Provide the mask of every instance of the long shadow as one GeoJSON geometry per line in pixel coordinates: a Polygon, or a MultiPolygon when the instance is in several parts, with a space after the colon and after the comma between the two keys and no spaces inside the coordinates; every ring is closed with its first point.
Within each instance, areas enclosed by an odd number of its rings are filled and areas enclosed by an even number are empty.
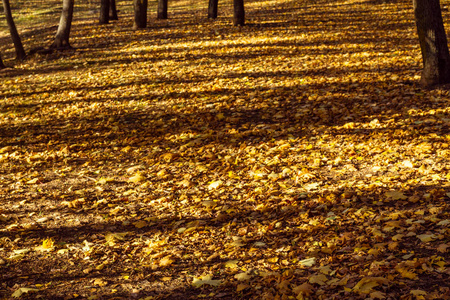
{"type": "MultiPolygon", "coordinates": [[[[65,244],[80,247],[70,248],[69,254],[56,254],[48,255],[33,251],[19,261],[11,261],[3,267],[2,282],[9,288],[31,282],[44,285],[50,281],[59,283],[72,282],[73,293],[85,293],[84,287],[77,284],[83,279],[90,278],[90,283],[98,277],[105,282],[120,283],[124,270],[134,265],[139,267],[137,277],[131,276],[123,283],[144,284],[135,291],[126,290],[119,284],[119,294],[139,297],[156,295],[175,299],[183,293],[194,297],[206,291],[221,291],[226,299],[237,299],[236,286],[239,282],[231,279],[220,288],[204,287],[196,290],[191,286],[192,276],[199,276],[203,270],[216,269],[218,278],[229,278],[234,276],[221,267],[224,262],[233,257],[202,260],[190,255],[179,256],[176,263],[167,268],[153,268],[138,263],[144,250],[142,245],[130,245],[129,240],[138,238],[151,240],[153,236],[172,235],[181,226],[192,221],[200,221],[198,240],[188,248],[182,234],[171,238],[167,245],[176,252],[180,248],[186,255],[201,249],[204,259],[215,252],[205,249],[201,242],[210,236],[203,228],[219,229],[234,223],[227,233],[239,236],[239,228],[248,227],[248,233],[258,232],[256,224],[267,226],[264,234],[248,235],[243,245],[238,246],[238,253],[247,252],[257,243],[263,244],[268,253],[277,249],[289,248],[290,257],[301,259],[313,256],[318,260],[325,262],[334,255],[340,255],[340,261],[361,268],[358,263],[361,254],[353,250],[359,248],[370,249],[399,233],[386,227],[375,235],[373,240],[368,239],[372,234],[371,229],[390,224],[388,215],[396,214],[394,226],[408,226],[408,218],[417,218],[423,221],[414,224],[416,230],[434,231],[441,229],[432,219],[419,217],[415,212],[418,205],[438,208],[432,212],[437,217],[448,208],[449,187],[433,184],[412,186],[402,191],[406,197],[420,196],[418,203],[403,199],[394,200],[385,197],[386,189],[372,190],[359,189],[351,191],[342,189],[311,192],[307,195],[297,194],[285,200],[273,195],[256,195],[255,201],[264,201],[266,209],[249,208],[240,201],[223,201],[235,209],[219,219],[215,213],[208,217],[186,217],[181,225],[176,225],[179,218],[175,209],[169,217],[157,218],[152,225],[139,229],[121,222],[107,222],[101,224],[101,230],[96,223],[82,225],[21,231],[22,240],[16,245],[26,247],[28,240],[53,238],[59,249],[65,249],[65,244]],[[310,241],[312,236],[329,237],[316,251],[309,253],[298,250],[295,245],[303,246],[304,241],[310,241]],[[97,241],[110,232],[129,232],[125,240],[116,242],[122,247],[110,246],[97,241]],[[102,270],[95,270],[90,259],[115,258],[115,263],[106,264],[102,270]],[[160,282],[163,276],[176,276],[186,270],[191,270],[190,276],[182,276],[181,282],[172,281],[160,282]],[[93,238],[96,245],[83,256],[81,236],[90,242],[93,238]],[[312,226],[309,220],[322,220],[321,223],[312,226]],[[42,262],[38,268],[33,262],[37,258],[42,262]],[[346,217],[354,214],[363,220],[346,217]],[[327,248],[327,242],[333,242],[333,248],[327,248]],[[117,260],[121,257],[128,257],[125,261],[117,260]],[[346,222],[340,222],[340,218],[345,218],[346,222]],[[70,260],[63,259],[70,256],[70,260]]],[[[377,254],[381,257],[390,255],[390,262],[401,262],[405,253],[415,253],[415,259],[425,259],[434,253],[429,249],[440,243],[439,239],[429,243],[420,243],[415,235],[402,238],[401,247],[377,254]]],[[[1,242],[8,248],[7,240],[13,240],[17,232],[3,232],[1,242]]],[[[220,231],[214,231],[222,236],[222,240],[211,241],[221,247],[232,239],[220,231]]],[[[139,217],[157,215],[158,210],[147,206],[139,217]]],[[[445,284],[446,279],[436,273],[432,279],[435,284],[445,284]]],[[[264,253],[252,250],[253,260],[268,258],[264,253]]],[[[422,286],[419,281],[410,281],[411,287],[431,288],[422,286]]],[[[275,264],[275,270],[284,270],[290,267],[275,264]]],[[[398,286],[394,281],[390,287],[393,293],[398,286]]],[[[46,294],[59,297],[48,289],[46,294]]],[[[450,258],[448,253],[442,253],[443,258],[450,258]]],[[[434,275],[430,272],[419,277],[434,275]]],[[[98,287],[97,293],[102,293],[102,288],[98,287]]],[[[306,273],[314,271],[304,269],[306,273]]],[[[376,260],[376,256],[369,259],[376,260]]]]}

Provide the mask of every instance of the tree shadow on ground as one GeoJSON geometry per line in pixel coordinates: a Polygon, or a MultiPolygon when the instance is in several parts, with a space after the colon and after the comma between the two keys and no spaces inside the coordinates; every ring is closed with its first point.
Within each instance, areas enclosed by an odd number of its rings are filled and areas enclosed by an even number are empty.
{"type": "MultiPolygon", "coordinates": [[[[28,239],[54,239],[58,249],[64,249],[67,243],[69,251],[60,253],[32,251],[22,259],[10,260],[3,267],[2,277],[3,287],[24,286],[28,283],[41,284],[44,297],[58,298],[63,296],[52,292],[51,285],[70,281],[71,291],[84,297],[91,293],[105,297],[138,297],[155,296],[159,299],[193,299],[204,293],[218,292],[225,299],[238,299],[245,296],[245,291],[236,293],[236,286],[241,282],[232,279],[234,272],[223,267],[226,261],[243,257],[257,261],[268,259],[275,251],[280,252],[288,259],[302,260],[311,256],[324,263],[337,253],[340,257],[340,264],[336,268],[339,273],[350,265],[364,267],[359,264],[362,256],[368,263],[390,255],[390,262],[401,261],[405,253],[413,253],[418,260],[432,256],[436,245],[443,238],[439,238],[429,243],[421,243],[415,235],[404,236],[397,248],[386,249],[382,244],[398,233],[430,231],[438,230],[439,226],[432,217],[439,218],[439,214],[448,209],[448,195],[450,187],[432,183],[423,185],[411,186],[403,191],[404,199],[393,199],[386,196],[387,189],[366,190],[359,188],[352,190],[323,190],[311,192],[307,195],[297,194],[283,200],[275,195],[267,197],[259,194],[266,206],[263,210],[236,202],[233,206],[236,210],[221,218],[216,212],[208,217],[180,219],[175,210],[170,218],[159,218],[152,224],[140,229],[132,225],[124,225],[119,222],[90,223],[77,226],[65,226],[32,230],[22,229],[2,233],[2,247],[8,247],[8,241],[22,236],[16,247],[26,247],[28,239]],[[131,240],[153,240],[158,237],[173,236],[166,246],[177,258],[175,263],[168,267],[152,266],[152,256],[143,254],[148,246],[143,243],[130,243],[131,240]],[[227,278],[220,287],[216,288],[206,285],[199,289],[191,286],[193,277],[201,274],[204,270],[216,270],[216,278],[227,278]],[[226,257],[213,257],[215,244],[219,247],[232,243],[231,235],[244,237],[240,246],[227,246],[234,248],[226,257]],[[128,232],[125,238],[110,245],[106,242],[100,242],[109,232],[128,232]],[[173,234],[181,227],[195,220],[201,224],[189,234],[173,234]],[[217,233],[226,226],[229,233],[221,239],[202,244],[208,239],[209,231],[217,233]],[[418,217],[416,207],[425,203],[431,211],[425,213],[425,218],[418,217]],[[367,250],[378,247],[379,251],[375,256],[364,254],[367,250]],[[95,269],[97,263],[111,259],[100,271],[95,269]],[[310,252],[299,251],[305,243],[311,243],[310,252]],[[197,238],[186,245],[186,240],[189,236],[197,238]],[[87,280],[92,286],[79,285],[87,280]],[[202,251],[201,257],[193,254],[198,250],[202,251]],[[136,272],[130,269],[131,264],[137,267],[136,272]],[[38,267],[33,263],[37,259],[41,262],[38,267]],[[261,231],[258,224],[264,225],[266,229],[261,231]],[[348,218],[349,214],[360,218],[348,218]],[[410,222],[411,218],[417,218],[416,222],[410,222]],[[111,284],[116,291],[111,293],[111,284]],[[243,236],[242,228],[247,228],[243,236]],[[319,219],[319,223],[310,222],[319,219]],[[48,281],[53,283],[47,287],[48,281]]],[[[250,281],[257,280],[259,272],[273,268],[279,272],[294,267],[277,263],[269,265],[255,265],[250,281]]],[[[299,267],[302,271],[294,276],[293,281],[299,280],[313,270],[299,267]]],[[[436,273],[432,285],[445,285],[444,279],[436,273]]],[[[422,285],[419,280],[410,283],[413,287],[426,290],[431,287],[422,285]]],[[[153,215],[156,211],[148,205],[140,214],[153,215]]],[[[392,283],[390,290],[398,288],[396,283],[392,283]]],[[[24,298],[37,296],[31,293],[24,298]]],[[[440,254],[449,259],[448,254],[440,254]]],[[[330,290],[337,287],[324,287],[330,290]]]]}

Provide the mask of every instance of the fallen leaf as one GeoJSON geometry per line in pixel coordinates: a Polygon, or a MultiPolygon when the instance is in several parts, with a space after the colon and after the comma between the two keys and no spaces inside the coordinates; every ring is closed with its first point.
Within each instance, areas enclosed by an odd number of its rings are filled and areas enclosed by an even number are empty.
{"type": "Polygon", "coordinates": [[[385,195],[393,200],[403,200],[409,198],[402,193],[403,192],[395,191],[388,191],[390,192],[386,192],[385,195]]]}
{"type": "Polygon", "coordinates": [[[192,285],[197,288],[202,286],[203,285],[219,286],[221,284],[221,280],[213,280],[213,275],[209,274],[198,278],[194,277],[193,280],[192,285]]]}
{"type": "Polygon", "coordinates": [[[353,291],[364,294],[368,294],[372,292],[373,288],[378,286],[381,284],[386,284],[389,282],[386,278],[380,277],[366,277],[362,279],[353,287],[353,291]]]}
{"type": "Polygon", "coordinates": [[[244,281],[248,280],[252,278],[252,276],[245,272],[241,272],[243,273],[239,273],[234,276],[234,278],[238,280],[239,281],[244,281]]]}
{"type": "Polygon", "coordinates": [[[309,278],[309,282],[312,284],[316,284],[314,283],[321,285],[325,285],[328,280],[328,278],[323,274],[317,274],[319,275],[314,275],[310,277],[309,278]]]}
{"type": "Polygon", "coordinates": [[[297,295],[302,294],[308,296],[314,291],[314,287],[310,284],[308,282],[304,282],[304,283],[300,285],[293,288],[293,293],[297,295]]]}
{"type": "Polygon", "coordinates": [[[18,289],[11,295],[11,296],[15,298],[18,298],[25,294],[29,293],[30,292],[38,292],[39,290],[40,289],[30,288],[22,287],[18,289]]]}

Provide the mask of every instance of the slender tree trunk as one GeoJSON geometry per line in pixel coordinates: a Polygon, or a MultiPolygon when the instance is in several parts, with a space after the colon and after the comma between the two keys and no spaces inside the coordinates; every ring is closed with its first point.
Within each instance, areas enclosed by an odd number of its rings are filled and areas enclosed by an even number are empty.
{"type": "Polygon", "coordinates": [[[10,32],[10,34],[14,44],[16,53],[16,59],[21,60],[23,60],[26,56],[21,40],[14,22],[11,11],[9,0],[2,0],[5,15],[10,32]]]}
{"type": "Polygon", "coordinates": [[[55,37],[55,41],[53,43],[50,47],[51,48],[63,49],[64,48],[71,48],[69,41],[71,26],[72,20],[73,18],[74,0],[63,0],[63,6],[59,24],[57,32],[55,37]]]}
{"type": "Polygon", "coordinates": [[[158,0],[157,18],[158,19],[167,19],[168,17],[168,0],[158,0]]]}
{"type": "Polygon", "coordinates": [[[450,56],[443,21],[439,0],[413,0],[415,17],[424,66],[422,73],[421,84],[428,86],[439,84],[450,83],[450,56]]]}
{"type": "Polygon", "coordinates": [[[147,16],[148,0],[133,0],[134,2],[134,14],[135,12],[134,24],[133,28],[136,29],[142,28],[146,28],[147,24],[147,16]]]}
{"type": "Polygon", "coordinates": [[[3,62],[2,59],[1,54],[0,56],[0,69],[2,69],[6,68],[6,67],[3,62]]]}
{"type": "Polygon", "coordinates": [[[217,18],[218,14],[218,0],[209,0],[208,13],[208,18],[215,19],[217,18]]]}
{"type": "Polygon", "coordinates": [[[244,4],[244,0],[233,0],[234,7],[234,11],[233,24],[236,26],[241,26],[245,25],[245,15],[244,4]]]}
{"type": "Polygon", "coordinates": [[[118,17],[116,4],[116,0],[110,0],[110,12],[109,19],[112,20],[118,20],[118,17]]]}
{"type": "Polygon", "coordinates": [[[111,0],[101,0],[100,5],[100,9],[99,24],[108,24],[109,22],[110,1],[111,0]]]}

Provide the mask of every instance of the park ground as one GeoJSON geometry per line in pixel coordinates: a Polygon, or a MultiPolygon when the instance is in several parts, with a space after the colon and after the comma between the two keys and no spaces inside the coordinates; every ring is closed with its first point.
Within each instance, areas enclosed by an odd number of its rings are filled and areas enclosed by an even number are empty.
{"type": "MultiPolygon", "coordinates": [[[[155,1],[150,3],[148,28],[134,32],[131,2],[119,1],[119,21],[99,26],[97,2],[77,1],[71,37],[72,50],[51,52],[35,51],[24,62],[16,62],[4,18],[0,19],[0,50],[8,69],[0,71],[0,299],[438,299],[449,299],[450,249],[450,95],[446,86],[428,90],[418,85],[422,65],[411,1],[295,0],[246,1],[247,27],[231,26],[231,1],[220,2],[218,20],[206,19],[207,1],[170,1],[168,20],[155,20],[155,1]]],[[[61,1],[32,1],[16,4],[13,11],[26,51],[51,45],[57,28],[61,1]]],[[[444,21],[449,19],[448,8],[443,2],[444,21]]]]}

